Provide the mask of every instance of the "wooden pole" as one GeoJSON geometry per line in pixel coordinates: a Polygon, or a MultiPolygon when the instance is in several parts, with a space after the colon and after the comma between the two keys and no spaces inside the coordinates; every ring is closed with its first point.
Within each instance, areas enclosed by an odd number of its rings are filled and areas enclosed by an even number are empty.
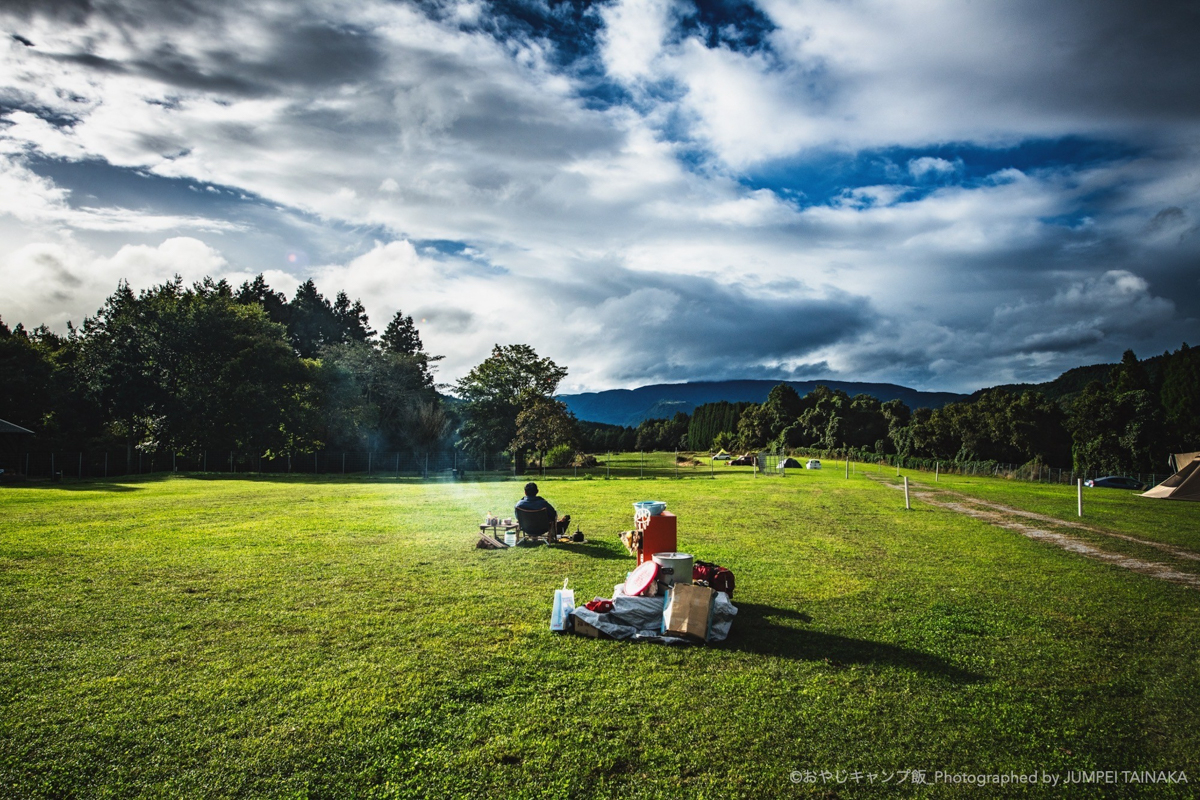
{"type": "Polygon", "coordinates": [[[940,471],[940,462],[935,462],[935,482],[938,482],[940,471]]]}

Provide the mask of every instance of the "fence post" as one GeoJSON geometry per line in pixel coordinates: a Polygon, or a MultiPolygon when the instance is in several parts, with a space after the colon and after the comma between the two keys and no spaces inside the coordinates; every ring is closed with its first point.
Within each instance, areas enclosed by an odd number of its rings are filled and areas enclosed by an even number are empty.
{"type": "Polygon", "coordinates": [[[910,498],[909,491],[909,484],[907,476],[903,476],[905,496],[906,510],[911,510],[910,498]]]}
{"type": "Polygon", "coordinates": [[[846,458],[845,471],[845,478],[848,479],[850,475],[850,463],[849,454],[846,458]]]}
{"type": "Polygon", "coordinates": [[[1082,517],[1083,504],[1082,501],[1083,495],[1082,491],[1083,483],[1083,478],[1077,478],[1077,516],[1082,517]]]}

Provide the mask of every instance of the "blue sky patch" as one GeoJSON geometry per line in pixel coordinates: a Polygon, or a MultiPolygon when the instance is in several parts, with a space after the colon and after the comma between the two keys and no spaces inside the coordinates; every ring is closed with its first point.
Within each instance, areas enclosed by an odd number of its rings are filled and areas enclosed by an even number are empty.
{"type": "Polygon", "coordinates": [[[1125,144],[1075,137],[1051,140],[1030,140],[1013,147],[989,148],[963,143],[948,144],[925,148],[886,148],[861,151],[852,155],[830,153],[774,162],[741,177],[742,184],[752,189],[769,189],[804,206],[823,205],[843,196],[846,191],[866,186],[898,184],[913,187],[904,197],[908,200],[918,200],[940,187],[953,185],[980,186],[991,176],[1005,169],[1016,169],[1027,174],[1053,170],[1075,170],[1131,158],[1137,150],[1125,144]]]}

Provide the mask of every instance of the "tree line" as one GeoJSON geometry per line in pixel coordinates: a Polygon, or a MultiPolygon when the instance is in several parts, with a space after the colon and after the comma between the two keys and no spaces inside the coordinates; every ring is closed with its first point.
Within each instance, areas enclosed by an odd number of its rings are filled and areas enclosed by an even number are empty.
{"type": "Polygon", "coordinates": [[[336,449],[420,451],[457,446],[485,459],[506,451],[521,470],[530,459],[551,467],[585,462],[581,454],[636,450],[797,449],[852,450],[885,456],[1045,465],[1106,472],[1152,472],[1163,467],[1167,453],[1200,450],[1200,351],[1187,346],[1142,362],[1129,350],[1118,365],[1077,370],[1094,378],[1057,398],[1023,387],[999,387],[934,410],[818,386],[803,397],[785,383],[774,386],[764,403],[711,402],[668,418],[644,420],[636,428],[578,421],[555,395],[568,370],[524,345],[496,345],[490,355],[442,395],[433,377],[438,356],[427,353],[412,317],[397,311],[381,335],[372,329],[364,306],[341,291],[330,301],[310,279],[299,285],[291,299],[269,287],[261,275],[237,288],[210,278],[186,287],[179,278],[137,293],[123,282],[96,313],[60,336],[46,328],[0,327],[0,417],[33,430],[50,447],[189,453],[210,448],[265,455],[336,449]]]}
{"type": "MultiPolygon", "coordinates": [[[[627,429],[638,449],[733,450],[853,449],[864,454],[963,461],[991,461],[1014,464],[1036,463],[1096,472],[1151,472],[1163,470],[1169,453],[1200,450],[1200,351],[1184,343],[1180,349],[1142,362],[1132,351],[1081,389],[1053,399],[1038,391],[1013,387],[988,389],[969,399],[940,407],[911,409],[899,399],[882,402],[866,393],[855,396],[821,385],[803,397],[787,384],[776,385],[762,404],[718,402],[698,406],[691,414],[643,421],[636,429],[627,429]]],[[[609,430],[609,438],[622,435],[609,430]]]]}
{"type": "Polygon", "coordinates": [[[96,313],[60,337],[42,325],[28,332],[21,324],[11,329],[0,320],[0,417],[34,430],[43,444],[57,447],[100,448],[186,453],[208,448],[269,455],[331,448],[419,450],[449,441],[455,420],[453,411],[436,390],[432,369],[439,357],[426,353],[412,318],[397,311],[381,336],[376,334],[361,303],[339,292],[331,302],[310,279],[299,286],[291,299],[267,286],[261,275],[235,290],[227,282],[208,279],[186,287],[180,278],[137,293],[123,282],[96,313]]]}

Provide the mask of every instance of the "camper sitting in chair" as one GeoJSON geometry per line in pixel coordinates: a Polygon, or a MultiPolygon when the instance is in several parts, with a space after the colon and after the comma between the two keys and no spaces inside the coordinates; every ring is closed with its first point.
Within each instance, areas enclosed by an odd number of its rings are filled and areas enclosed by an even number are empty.
{"type": "Polygon", "coordinates": [[[570,515],[558,519],[554,507],[538,495],[539,491],[536,483],[531,482],[525,485],[525,495],[515,506],[515,515],[522,531],[528,536],[540,536],[549,534],[550,540],[565,535],[569,527],[570,515]]]}

